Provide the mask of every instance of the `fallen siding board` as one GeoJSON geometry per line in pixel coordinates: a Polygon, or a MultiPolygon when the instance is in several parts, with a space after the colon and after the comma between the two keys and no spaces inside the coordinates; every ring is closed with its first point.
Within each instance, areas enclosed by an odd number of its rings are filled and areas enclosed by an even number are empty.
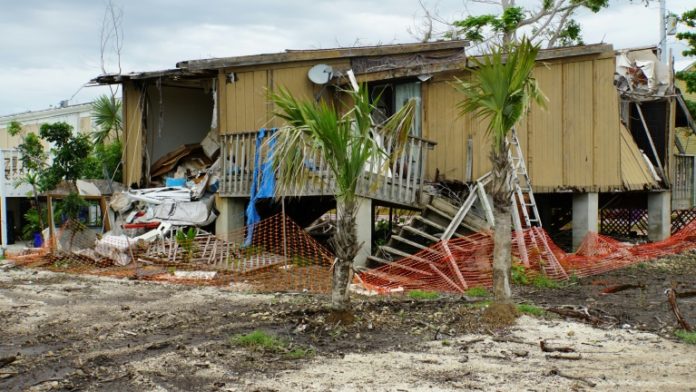
{"type": "Polygon", "coordinates": [[[621,171],[622,183],[625,189],[630,190],[640,190],[649,187],[656,187],[657,185],[643,157],[641,152],[629,132],[625,127],[621,126],[621,171]]]}
{"type": "Polygon", "coordinates": [[[139,182],[142,175],[142,147],[145,143],[142,139],[142,119],[141,94],[137,87],[130,83],[124,83],[123,87],[124,91],[123,98],[124,115],[124,141],[125,145],[124,152],[124,183],[128,185],[139,182]]]}

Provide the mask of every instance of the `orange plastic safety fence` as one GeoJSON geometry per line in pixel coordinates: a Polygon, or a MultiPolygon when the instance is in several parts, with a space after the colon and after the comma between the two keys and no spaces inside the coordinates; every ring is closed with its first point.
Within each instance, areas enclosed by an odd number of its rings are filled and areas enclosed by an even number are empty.
{"type": "MultiPolygon", "coordinates": [[[[545,231],[539,228],[531,228],[524,231],[520,237],[513,235],[512,244],[513,262],[525,267],[528,274],[542,274],[556,280],[562,280],[574,275],[580,277],[595,275],[661,257],[696,249],[696,222],[692,222],[677,233],[664,241],[635,245],[617,241],[609,237],[593,233],[588,234],[576,253],[567,253],[556,246],[545,231]]],[[[382,293],[420,289],[447,292],[463,292],[472,287],[491,287],[492,280],[493,239],[491,233],[478,233],[464,237],[437,243],[414,255],[377,268],[364,271],[357,276],[355,281],[367,290],[382,293]]]]}
{"type": "Polygon", "coordinates": [[[31,256],[8,255],[16,264],[65,272],[136,278],[146,280],[172,282],[185,284],[225,286],[235,290],[257,292],[296,291],[325,293],[330,291],[332,254],[290,219],[279,214],[233,232],[217,236],[199,229],[182,229],[148,240],[136,237],[116,236],[99,237],[88,228],[70,223],[60,229],[53,240],[53,248],[45,248],[31,256]]]}

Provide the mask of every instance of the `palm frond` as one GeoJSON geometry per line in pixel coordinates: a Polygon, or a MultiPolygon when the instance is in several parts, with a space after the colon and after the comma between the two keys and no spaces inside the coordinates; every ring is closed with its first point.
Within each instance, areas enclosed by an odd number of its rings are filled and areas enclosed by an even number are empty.
{"type": "Polygon", "coordinates": [[[472,59],[474,66],[470,69],[471,75],[471,81],[457,80],[454,87],[466,97],[457,105],[462,114],[471,113],[478,119],[487,123],[487,134],[493,138],[494,146],[498,149],[504,148],[504,142],[508,133],[525,113],[533,102],[545,107],[546,98],[539,88],[536,79],[532,76],[539,47],[524,37],[519,44],[506,47],[498,47],[492,48],[491,53],[479,59],[472,59]]]}
{"type": "Polygon", "coordinates": [[[120,99],[106,95],[101,95],[92,103],[92,117],[97,129],[93,133],[92,139],[95,144],[102,144],[109,136],[113,131],[118,139],[118,134],[122,129],[122,116],[121,112],[122,104],[120,99]]]}
{"type": "Polygon", "coordinates": [[[345,112],[341,113],[339,109],[324,102],[300,101],[293,97],[288,90],[281,88],[269,95],[277,109],[274,115],[288,123],[274,134],[269,142],[273,144],[272,160],[276,171],[276,195],[299,194],[306,184],[312,181],[327,181],[326,176],[315,176],[313,162],[323,162],[331,174],[331,178],[335,183],[337,198],[354,199],[359,181],[366,176],[366,169],[377,167],[380,173],[388,167],[390,157],[402,150],[412,125],[415,109],[415,102],[410,102],[381,126],[375,128],[372,123],[372,113],[375,107],[365,86],[361,86],[357,91],[343,91],[352,102],[345,112]],[[375,133],[391,141],[394,147],[388,152],[375,136],[375,133]]]}

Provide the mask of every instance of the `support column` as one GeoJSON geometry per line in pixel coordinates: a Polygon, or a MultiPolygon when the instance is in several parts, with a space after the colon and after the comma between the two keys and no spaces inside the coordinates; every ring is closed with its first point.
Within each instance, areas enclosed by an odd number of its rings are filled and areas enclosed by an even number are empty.
{"type": "Polygon", "coordinates": [[[371,199],[359,197],[358,200],[358,206],[356,214],[357,242],[362,245],[355,258],[354,263],[354,269],[358,270],[367,266],[367,257],[371,254],[372,236],[374,221],[371,199]]]}
{"type": "Polygon", "coordinates": [[[220,214],[216,221],[216,235],[220,238],[226,240],[232,240],[243,241],[242,237],[235,239],[229,238],[229,234],[234,231],[245,226],[245,211],[248,201],[243,198],[222,197],[216,194],[216,206],[220,214]]]}
{"type": "Polygon", "coordinates": [[[654,192],[648,193],[648,239],[651,241],[660,241],[669,238],[671,234],[671,192],[667,191],[662,192],[654,192]]]}
{"type": "Polygon", "coordinates": [[[581,193],[573,195],[572,206],[572,246],[574,251],[577,250],[588,232],[598,232],[598,218],[599,214],[598,205],[598,193],[581,193]]]}

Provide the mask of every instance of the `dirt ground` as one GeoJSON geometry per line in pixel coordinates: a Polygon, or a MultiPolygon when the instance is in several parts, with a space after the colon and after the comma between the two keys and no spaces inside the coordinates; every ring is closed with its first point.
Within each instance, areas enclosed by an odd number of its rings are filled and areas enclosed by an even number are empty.
{"type": "MultiPolygon", "coordinates": [[[[71,275],[14,267],[6,262],[0,266],[0,391],[300,391],[448,391],[463,390],[534,391],[593,390],[696,391],[693,365],[696,361],[696,347],[673,340],[675,324],[663,290],[675,284],[679,293],[696,289],[696,256],[685,254],[574,282],[553,290],[527,286],[515,288],[516,300],[552,309],[567,305],[593,316],[596,326],[565,320],[551,312],[537,317],[522,316],[511,326],[502,326],[499,320],[485,317],[485,304],[473,298],[444,297],[434,300],[415,300],[404,297],[355,298],[356,321],[351,325],[329,320],[325,296],[286,294],[264,295],[240,293],[217,287],[197,287],[108,278],[71,275]],[[271,352],[237,346],[232,338],[259,329],[285,340],[285,349],[271,352]],[[601,290],[626,283],[645,286],[602,296],[601,290]],[[539,341],[552,348],[560,348],[570,352],[543,352],[539,341]],[[290,356],[299,349],[301,356],[290,356]]],[[[678,299],[684,317],[696,324],[696,298],[678,299]]]]}

